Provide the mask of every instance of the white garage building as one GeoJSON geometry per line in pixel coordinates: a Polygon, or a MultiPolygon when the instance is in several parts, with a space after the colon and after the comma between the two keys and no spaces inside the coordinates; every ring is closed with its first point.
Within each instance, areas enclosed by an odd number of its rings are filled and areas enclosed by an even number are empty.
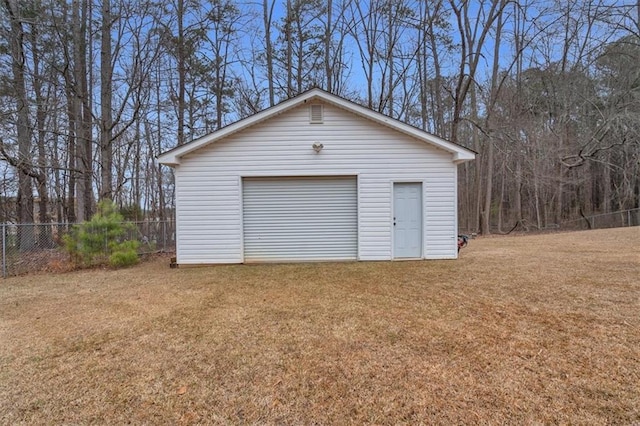
{"type": "Polygon", "coordinates": [[[433,259],[453,259],[457,257],[457,164],[475,159],[472,151],[318,89],[314,89],[159,156],[159,162],[175,168],[177,261],[178,265],[228,263],[351,260],[433,259]]]}

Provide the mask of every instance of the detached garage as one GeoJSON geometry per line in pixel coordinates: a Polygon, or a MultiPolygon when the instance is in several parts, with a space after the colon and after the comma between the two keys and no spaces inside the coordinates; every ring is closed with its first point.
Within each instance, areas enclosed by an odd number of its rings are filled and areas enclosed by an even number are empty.
{"type": "Polygon", "coordinates": [[[314,89],[204,137],[162,154],[158,161],[175,168],[176,199],[177,263],[182,265],[228,263],[353,260],[442,259],[457,258],[457,165],[475,158],[472,151],[318,89],[314,89]]]}

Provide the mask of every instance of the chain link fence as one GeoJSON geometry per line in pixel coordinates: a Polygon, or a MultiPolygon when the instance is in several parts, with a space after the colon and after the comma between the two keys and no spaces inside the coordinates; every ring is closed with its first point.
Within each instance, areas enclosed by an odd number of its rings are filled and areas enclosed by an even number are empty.
{"type": "Polygon", "coordinates": [[[586,216],[580,219],[562,222],[559,227],[561,230],[576,230],[599,229],[623,227],[640,226],[640,208],[635,209],[625,210],[614,212],[588,216],[586,216]]]}
{"type": "MultiPolygon", "coordinates": [[[[70,262],[69,254],[65,250],[63,238],[71,231],[73,224],[63,223],[50,223],[46,224],[0,224],[2,252],[1,256],[3,277],[12,276],[38,271],[56,271],[68,269],[70,262]]],[[[127,234],[124,239],[139,241],[139,254],[144,254],[168,252],[175,252],[175,223],[171,221],[145,221],[141,222],[126,222],[127,234]]]]}
{"type": "MultiPolygon", "coordinates": [[[[511,234],[512,232],[523,233],[544,233],[562,231],[575,231],[582,230],[640,226],[640,208],[630,209],[607,213],[585,216],[581,218],[557,223],[548,223],[539,228],[534,221],[524,219],[520,220],[515,223],[508,223],[501,228],[495,227],[491,227],[491,232],[496,235],[511,234]]],[[[459,232],[462,234],[475,235],[476,230],[465,228],[460,228],[459,232]]]]}

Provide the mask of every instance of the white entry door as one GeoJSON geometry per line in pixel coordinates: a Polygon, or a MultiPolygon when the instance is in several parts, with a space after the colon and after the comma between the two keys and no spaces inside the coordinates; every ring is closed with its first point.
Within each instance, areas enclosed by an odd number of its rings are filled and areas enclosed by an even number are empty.
{"type": "Polygon", "coordinates": [[[394,183],[393,191],[394,197],[394,216],[393,220],[394,232],[394,258],[422,258],[422,183],[394,183]]]}

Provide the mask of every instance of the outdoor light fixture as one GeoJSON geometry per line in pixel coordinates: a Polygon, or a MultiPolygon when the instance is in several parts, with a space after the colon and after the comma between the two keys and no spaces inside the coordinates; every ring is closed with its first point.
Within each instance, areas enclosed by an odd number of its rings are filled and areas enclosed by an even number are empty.
{"type": "Polygon", "coordinates": [[[313,143],[312,147],[316,153],[319,153],[323,148],[324,147],[323,144],[319,143],[320,142],[317,142],[313,143]]]}

